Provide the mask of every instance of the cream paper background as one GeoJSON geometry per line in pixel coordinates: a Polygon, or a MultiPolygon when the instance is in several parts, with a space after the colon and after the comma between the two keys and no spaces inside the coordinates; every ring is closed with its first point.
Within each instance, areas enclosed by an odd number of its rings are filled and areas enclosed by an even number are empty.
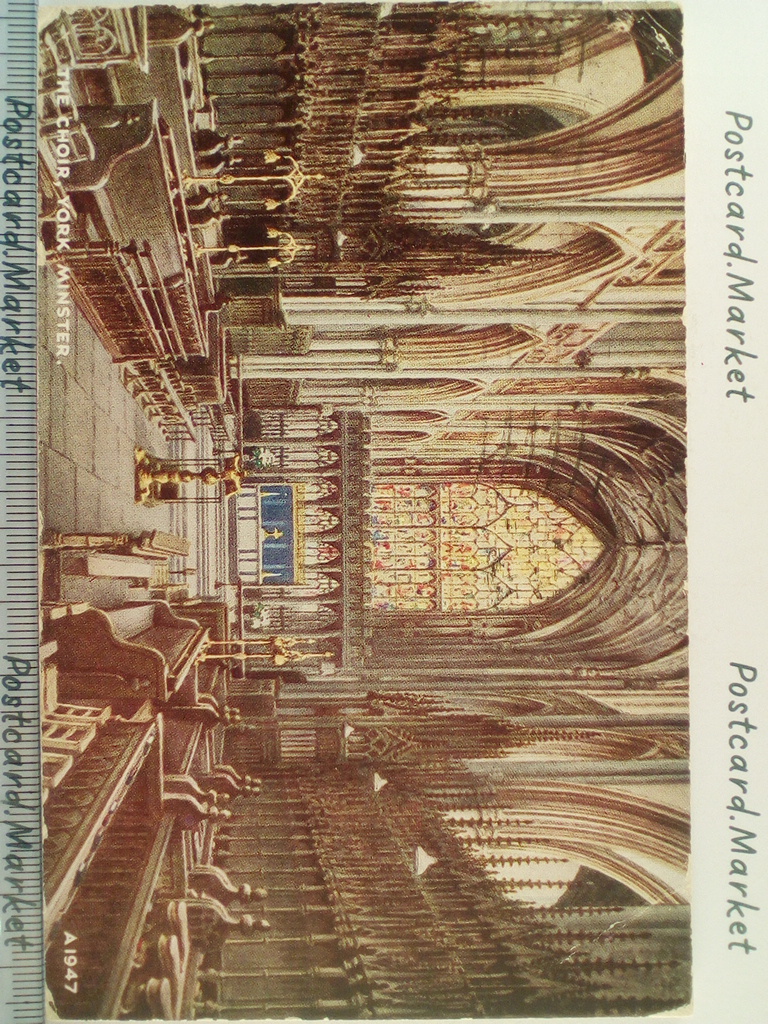
{"type": "MultiPolygon", "coordinates": [[[[670,1015],[698,1024],[768,1024],[768,2],[764,0],[678,0],[684,11],[684,77],[686,122],[687,292],[689,437],[689,515],[692,756],[694,988],[693,1006],[670,1015]],[[746,382],[755,399],[746,403],[738,396],[728,398],[724,366],[727,306],[725,246],[736,237],[726,230],[724,132],[735,127],[728,110],[752,116],[754,126],[744,135],[744,165],[751,174],[742,202],[746,210],[744,252],[759,264],[741,264],[741,271],[756,282],[746,328],[749,350],[759,355],[750,364],[746,382]],[[730,840],[728,802],[739,791],[728,782],[729,684],[738,678],[731,661],[756,666],[759,676],[749,688],[749,719],[759,727],[750,734],[748,806],[762,814],[737,823],[757,833],[756,853],[748,858],[748,902],[762,909],[750,914],[748,938],[757,951],[728,950],[728,942],[742,937],[728,935],[727,900],[740,895],[729,887],[730,840]]],[[[127,6],[110,0],[82,0],[73,6],[127,6]]],[[[631,1024],[642,1018],[579,1018],[631,1024]]],[[[43,23],[51,19],[43,1],[39,12],[43,23]]]]}
{"type": "Polygon", "coordinates": [[[764,510],[768,499],[768,350],[768,64],[761,53],[768,28],[768,4],[748,0],[725,3],[698,0],[685,4],[684,67],[686,97],[689,441],[689,518],[693,829],[694,1021],[754,1024],[768,1020],[768,627],[767,551],[764,510]],[[726,294],[725,223],[726,204],[724,190],[726,109],[751,114],[754,120],[744,158],[754,176],[744,198],[748,217],[745,243],[754,248],[756,296],[749,318],[749,330],[758,356],[750,375],[757,398],[745,404],[740,398],[724,398],[726,294]],[[754,665],[760,674],[750,692],[750,719],[759,725],[750,748],[750,800],[763,816],[755,819],[761,846],[750,862],[750,903],[762,908],[749,922],[757,952],[727,951],[726,917],[729,845],[727,804],[735,787],[728,784],[728,686],[731,660],[754,665]]]}

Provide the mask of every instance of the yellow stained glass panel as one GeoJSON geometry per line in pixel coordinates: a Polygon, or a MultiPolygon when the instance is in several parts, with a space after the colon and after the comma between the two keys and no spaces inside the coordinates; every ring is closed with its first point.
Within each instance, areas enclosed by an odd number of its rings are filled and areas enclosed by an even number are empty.
{"type": "Polygon", "coordinates": [[[374,486],[370,519],[373,553],[371,600],[374,608],[384,611],[501,611],[524,607],[547,600],[570,585],[596,561],[602,550],[601,542],[588,527],[546,495],[509,485],[490,485],[463,481],[434,484],[389,483],[374,486]]]}

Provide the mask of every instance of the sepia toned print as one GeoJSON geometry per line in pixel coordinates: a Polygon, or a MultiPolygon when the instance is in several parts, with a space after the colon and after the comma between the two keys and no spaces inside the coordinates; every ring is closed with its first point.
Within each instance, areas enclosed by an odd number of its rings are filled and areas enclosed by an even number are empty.
{"type": "Polygon", "coordinates": [[[674,7],[476,3],[332,4],[64,9],[46,12],[40,30],[40,401],[43,735],[47,973],[51,1018],[156,1019],[360,1018],[647,1015],[687,1005],[690,990],[686,612],[683,146],[680,12],[674,7]]]}

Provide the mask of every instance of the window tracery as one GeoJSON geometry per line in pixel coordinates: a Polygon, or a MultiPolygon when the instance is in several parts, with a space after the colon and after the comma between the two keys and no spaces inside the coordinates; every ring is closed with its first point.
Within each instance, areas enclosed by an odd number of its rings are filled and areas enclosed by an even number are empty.
{"type": "Polygon", "coordinates": [[[383,611],[434,611],[451,612],[502,611],[543,602],[571,584],[594,563],[603,547],[592,531],[546,495],[505,484],[490,486],[482,483],[453,481],[434,484],[405,482],[376,484],[372,495],[371,530],[373,553],[371,601],[374,608],[383,611]]]}

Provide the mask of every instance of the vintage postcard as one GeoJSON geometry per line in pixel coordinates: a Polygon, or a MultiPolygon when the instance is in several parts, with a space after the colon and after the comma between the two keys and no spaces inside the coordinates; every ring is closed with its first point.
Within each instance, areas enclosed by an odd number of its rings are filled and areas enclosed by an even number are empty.
{"type": "MultiPolygon", "coordinates": [[[[41,668],[46,966],[50,1019],[110,1020],[623,1017],[691,1013],[684,114],[684,11],[674,4],[420,2],[42,8],[39,38],[41,668]]],[[[731,237],[731,307],[749,314],[755,281],[746,241],[731,237]]],[[[755,112],[718,109],[716,139],[741,149],[755,112]]],[[[742,864],[755,837],[744,787],[734,796],[742,864]]],[[[737,697],[755,686],[756,667],[734,655],[726,682],[737,697]]],[[[731,407],[750,405],[750,379],[730,375],[731,407]]],[[[750,952],[749,913],[731,940],[750,952]]]]}

